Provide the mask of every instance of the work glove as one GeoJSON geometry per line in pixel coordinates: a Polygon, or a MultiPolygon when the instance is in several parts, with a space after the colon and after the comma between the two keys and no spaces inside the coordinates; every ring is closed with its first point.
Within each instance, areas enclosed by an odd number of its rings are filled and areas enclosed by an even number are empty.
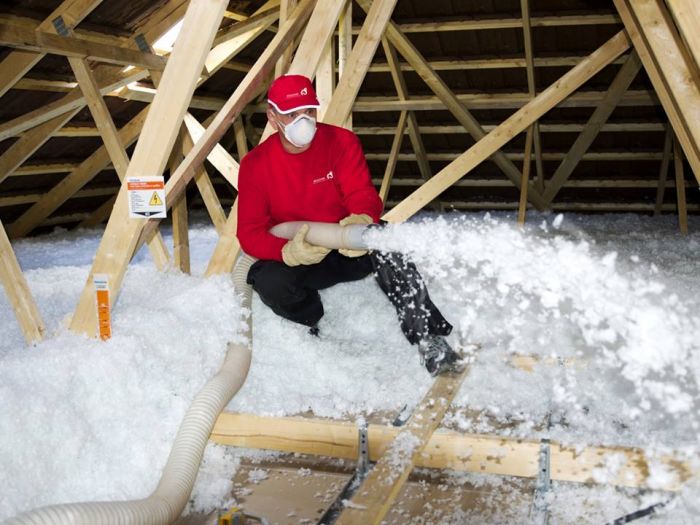
{"type": "Polygon", "coordinates": [[[309,230],[309,224],[304,224],[298,231],[293,238],[286,243],[282,249],[282,257],[285,264],[289,266],[307,265],[316,264],[322,261],[326,255],[330,252],[330,249],[323,247],[311,244],[304,239],[309,230]]]}
{"type": "MultiPolygon", "coordinates": [[[[374,223],[373,218],[366,214],[352,214],[339,221],[340,226],[354,225],[352,224],[368,225],[374,223]]],[[[359,257],[366,254],[367,250],[338,249],[339,253],[347,257],[359,257]]]]}

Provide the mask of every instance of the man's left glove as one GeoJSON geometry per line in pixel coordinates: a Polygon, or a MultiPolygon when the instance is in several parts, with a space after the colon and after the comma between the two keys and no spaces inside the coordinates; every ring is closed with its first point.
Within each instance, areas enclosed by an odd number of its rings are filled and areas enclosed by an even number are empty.
{"type": "MultiPolygon", "coordinates": [[[[368,225],[373,223],[375,221],[368,214],[352,214],[339,221],[340,226],[354,225],[352,224],[368,225]]],[[[338,249],[339,253],[347,257],[359,257],[366,254],[367,250],[338,249]]]]}
{"type": "Polygon", "coordinates": [[[286,243],[282,249],[282,255],[283,261],[287,266],[310,265],[320,263],[331,250],[327,248],[309,243],[305,238],[309,230],[309,224],[304,224],[298,231],[293,238],[286,243]]]}

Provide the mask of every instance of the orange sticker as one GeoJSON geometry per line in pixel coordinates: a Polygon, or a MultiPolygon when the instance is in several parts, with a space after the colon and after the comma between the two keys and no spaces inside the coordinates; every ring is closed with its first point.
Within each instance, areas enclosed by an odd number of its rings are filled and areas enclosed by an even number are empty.
{"type": "Polygon", "coordinates": [[[102,340],[108,340],[111,336],[111,318],[110,299],[107,275],[94,275],[94,282],[96,293],[97,318],[99,335],[102,340]]]}

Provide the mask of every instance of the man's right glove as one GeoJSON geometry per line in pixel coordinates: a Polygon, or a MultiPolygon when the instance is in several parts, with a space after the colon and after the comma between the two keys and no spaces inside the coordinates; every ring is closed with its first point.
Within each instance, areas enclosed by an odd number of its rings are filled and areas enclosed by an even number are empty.
{"type": "Polygon", "coordinates": [[[331,250],[327,248],[311,244],[306,241],[305,237],[309,230],[309,224],[304,224],[295,235],[293,239],[289,240],[282,248],[282,257],[285,264],[289,266],[307,265],[316,264],[322,261],[331,250]]]}

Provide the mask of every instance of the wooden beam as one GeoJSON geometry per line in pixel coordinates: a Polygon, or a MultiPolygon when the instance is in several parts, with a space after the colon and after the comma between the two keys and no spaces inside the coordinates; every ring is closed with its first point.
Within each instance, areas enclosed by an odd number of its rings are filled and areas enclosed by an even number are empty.
{"type": "Polygon", "coordinates": [[[390,222],[401,222],[409,218],[429,202],[495,152],[552,108],[558,104],[618,56],[629,48],[629,42],[624,32],[620,32],[530,102],[520,109],[494,130],[487,135],[408,197],[383,217],[390,222]]]}
{"type": "MultiPolygon", "coordinates": [[[[402,56],[415,68],[417,73],[436,95],[444,107],[439,109],[448,109],[476,141],[481,140],[486,134],[477,121],[436,73],[430,67],[425,59],[407,37],[401,33],[395,24],[390,22],[386,28],[386,37],[402,56]]],[[[521,174],[517,167],[500,152],[495,152],[492,159],[513,183],[519,188],[521,183],[521,174]]],[[[533,191],[528,195],[531,201],[538,209],[542,209],[543,202],[538,192],[533,191]]],[[[358,4],[364,9],[368,7],[369,0],[359,0],[358,4]]]]}
{"type": "Polygon", "coordinates": [[[352,106],[379,44],[381,38],[394,10],[397,0],[376,0],[367,11],[367,16],[349,57],[344,72],[334,93],[324,118],[325,123],[343,126],[352,110],[352,106]]]}
{"type": "Polygon", "coordinates": [[[700,4],[691,0],[666,0],[666,4],[672,14],[677,27],[689,52],[694,59],[696,67],[700,69],[700,33],[697,31],[700,26],[700,4]]]}
{"type": "MultiPolygon", "coordinates": [[[[645,132],[664,132],[668,128],[661,122],[613,122],[607,121],[601,129],[601,132],[614,133],[645,132]]],[[[540,130],[544,133],[580,133],[585,127],[585,123],[568,123],[564,122],[558,123],[542,123],[540,120],[540,130]]],[[[462,134],[467,133],[463,127],[458,125],[427,125],[418,127],[421,134],[462,134]]],[[[395,126],[356,126],[353,131],[358,135],[395,135],[395,126]]],[[[485,124],[482,126],[485,131],[492,131],[498,124],[485,124]]]]}
{"type": "Polygon", "coordinates": [[[663,151],[663,157],[660,168],[654,211],[654,216],[659,216],[661,212],[664,198],[664,192],[666,184],[673,144],[673,132],[670,124],[666,130],[663,151]]]}
{"type": "MultiPolygon", "coordinates": [[[[404,110],[423,111],[437,111],[445,109],[445,104],[438,97],[430,96],[412,96],[408,101],[401,101],[394,97],[359,96],[353,107],[354,112],[400,111],[404,110]]],[[[518,109],[530,101],[529,93],[518,93],[480,94],[468,93],[470,94],[455,94],[457,100],[470,109],[518,109]]],[[[606,92],[602,91],[584,91],[574,95],[561,103],[560,108],[594,107],[598,105],[606,92]]],[[[645,106],[658,106],[658,101],[655,92],[644,90],[630,90],[621,100],[619,105],[628,107],[645,106]]]]}
{"type": "MultiPolygon", "coordinates": [[[[133,175],[162,174],[184,116],[188,102],[192,95],[227,4],[226,0],[192,0],[187,10],[180,35],[171,54],[156,96],[147,117],[126,174],[126,178],[133,175]]],[[[131,235],[132,230],[141,230],[144,220],[128,218],[128,201],[126,185],[123,185],[115,204],[91,271],[81,296],[70,326],[71,330],[95,336],[97,327],[95,310],[92,298],[94,294],[93,276],[96,272],[108,274],[111,289],[110,300],[112,306],[118,295],[126,267],[136,247],[139,235],[131,235]]]]}
{"type": "MultiPolygon", "coordinates": [[[[532,30],[529,4],[529,0],[521,0],[521,10],[523,25],[523,37],[527,79],[530,98],[535,98],[537,91],[535,73],[535,63],[534,48],[532,40],[532,30]]],[[[534,124],[533,130],[536,172],[537,173],[536,184],[537,191],[541,194],[544,190],[544,170],[542,160],[542,148],[539,124],[539,121],[534,124]]],[[[521,184],[521,195],[527,195],[527,188],[523,188],[521,184]]]]}
{"type": "MultiPolygon", "coordinates": [[[[581,159],[585,161],[648,161],[661,160],[663,156],[661,152],[655,151],[612,151],[592,152],[588,151],[581,159]]],[[[427,158],[431,161],[449,162],[458,158],[463,153],[459,152],[439,152],[435,153],[428,153],[427,158]]],[[[561,161],[565,159],[568,153],[549,151],[543,154],[543,160],[548,161],[561,161]]],[[[389,157],[389,153],[384,153],[366,152],[365,157],[368,161],[373,160],[386,161],[389,157]]],[[[523,151],[507,151],[503,153],[510,161],[522,161],[524,157],[523,151]]],[[[416,162],[416,157],[414,153],[399,153],[397,161],[416,162]]]]}
{"type": "MultiPolygon", "coordinates": [[[[5,207],[26,204],[32,204],[38,202],[44,195],[44,193],[26,193],[22,192],[17,194],[4,193],[0,198],[0,207],[5,207]]],[[[119,189],[118,187],[98,187],[79,191],[70,197],[72,199],[81,199],[111,195],[115,195],[119,189]]]]}
{"type": "MultiPolygon", "coordinates": [[[[244,49],[269,27],[274,22],[267,17],[264,22],[259,24],[243,33],[233,38],[214,46],[209,53],[205,61],[205,71],[211,76],[244,49]]],[[[279,6],[279,0],[269,0],[253,13],[253,16],[263,13],[274,7],[279,6]]],[[[198,83],[199,86],[206,80],[203,78],[198,83]]]]}
{"type": "MultiPolygon", "coordinates": [[[[522,19],[518,17],[508,18],[478,18],[470,17],[463,20],[439,20],[400,24],[399,29],[404,33],[430,33],[454,31],[479,31],[484,30],[521,28],[523,24],[522,19]]],[[[532,27],[558,27],[590,25],[620,25],[620,17],[614,13],[598,13],[594,14],[532,17],[531,22],[532,27]]],[[[353,34],[359,33],[360,27],[353,27],[353,34]]]]}
{"type": "Polygon", "coordinates": [[[602,127],[615,109],[621,98],[639,72],[641,65],[638,54],[632,50],[628,59],[619,71],[603,99],[587,122],[586,126],[570,149],[566,157],[561,163],[549,181],[544,194],[544,198],[547,205],[551,203],[564,183],[570,176],[598,135],[602,127]]]}
{"type": "Polygon", "coordinates": [[[335,46],[332,38],[328,38],[330,39],[325,43],[322,55],[316,71],[316,76],[315,89],[320,106],[317,113],[317,120],[323,121],[334,91],[336,87],[335,76],[335,46]]]}
{"type": "MultiPolygon", "coordinates": [[[[565,185],[566,188],[621,188],[644,189],[654,189],[658,187],[658,181],[650,179],[616,179],[606,178],[602,179],[569,180],[565,185]]],[[[455,183],[452,187],[475,188],[512,188],[512,184],[506,178],[465,178],[455,183]]],[[[417,177],[405,178],[394,178],[392,182],[392,187],[418,187],[423,184],[423,180],[417,177]]],[[[665,187],[674,188],[676,183],[672,181],[665,182],[665,187]]],[[[383,179],[375,178],[372,182],[377,185],[381,185],[383,179]]],[[[695,187],[695,185],[689,181],[685,181],[686,188],[695,187]]]]}
{"type": "MultiPolygon", "coordinates": [[[[509,58],[497,57],[491,58],[467,59],[429,60],[428,62],[431,68],[435,71],[452,71],[471,70],[494,69],[513,69],[528,68],[528,63],[525,57],[513,57],[509,58]]],[[[584,57],[567,55],[565,56],[554,56],[533,58],[534,67],[538,68],[549,67],[571,67],[576,65],[584,57]]],[[[370,67],[368,73],[375,73],[390,72],[390,67],[386,62],[376,61],[370,67]]],[[[406,72],[416,71],[411,64],[404,62],[400,62],[399,66],[401,71],[406,72]]]]}
{"type": "MultiPolygon", "coordinates": [[[[212,2],[205,3],[193,0],[188,9],[182,32],[185,38],[179,39],[168,62],[159,91],[165,98],[156,97],[129,168],[143,172],[160,173],[172,143],[163,122],[180,123],[186,108],[187,98],[191,95],[209,44],[213,39],[216,28],[215,24],[220,18],[226,2],[220,2],[220,13],[211,7],[212,2]],[[183,81],[191,78],[192,82],[186,88],[183,81]],[[148,122],[153,123],[147,131],[148,122]]],[[[257,92],[266,75],[270,73],[282,51],[294,38],[308,18],[313,7],[313,0],[302,0],[296,10],[274,38],[209,127],[168,181],[166,188],[166,203],[172,203],[184,190],[186,185],[224,132],[257,92]]],[[[107,273],[112,287],[111,300],[116,300],[128,262],[140,236],[154,230],[158,221],[151,221],[147,228],[145,221],[133,219],[124,221],[127,211],[126,191],[121,190],[93,265],[92,273],[107,273]]],[[[91,305],[92,287],[90,276],[83,292],[71,326],[73,330],[95,335],[95,310],[91,305]]]]}
{"type": "Polygon", "coordinates": [[[683,156],[683,151],[677,138],[674,138],[674,167],[676,183],[677,209],[678,209],[679,227],[680,233],[687,236],[688,230],[687,206],[684,179],[683,156]]]}
{"type": "Polygon", "coordinates": [[[101,62],[119,65],[133,65],[155,70],[163,70],[166,61],[164,57],[149,53],[144,53],[123,47],[112,46],[98,43],[75,37],[64,37],[49,33],[23,29],[19,27],[0,23],[0,44],[8,47],[47,54],[55,54],[70,57],[76,57],[101,62]]]}
{"type": "MultiPolygon", "coordinates": [[[[186,191],[183,192],[177,200],[173,203],[171,215],[173,238],[173,255],[175,268],[186,274],[190,274],[190,248],[188,231],[189,227],[186,191]]],[[[185,129],[182,129],[178,141],[175,146],[169,162],[171,174],[175,170],[183,158],[185,137],[188,135],[185,129]]]]}
{"type": "MultiPolygon", "coordinates": [[[[232,157],[230,153],[217,142],[207,157],[207,158],[217,170],[232,187],[237,188],[238,175],[239,169],[239,163],[232,157]]],[[[193,143],[199,141],[205,133],[205,129],[199,121],[188,112],[184,118],[184,123],[193,143]]]]}
{"type": "MultiPolygon", "coordinates": [[[[226,215],[220,202],[211,179],[203,165],[200,165],[194,177],[195,182],[204,204],[217,232],[221,235],[226,221],[226,215]]],[[[187,157],[193,146],[193,141],[188,133],[183,139],[183,154],[187,157]]]]}
{"type": "MultiPolygon", "coordinates": [[[[40,225],[58,208],[100,172],[109,166],[111,161],[106,147],[103,145],[74,169],[38,201],[15,220],[8,228],[8,232],[12,238],[22,237],[28,234],[35,228],[40,225]]],[[[138,137],[149,109],[145,108],[119,131],[119,138],[124,147],[129,147],[138,137]]]]}
{"type": "Polygon", "coordinates": [[[527,129],[523,166],[523,180],[520,191],[520,198],[518,212],[518,222],[521,226],[525,223],[527,204],[527,197],[529,177],[531,166],[531,159],[535,127],[535,123],[527,129]]]}
{"type": "MultiPolygon", "coordinates": [[[[304,454],[321,455],[355,460],[358,456],[357,424],[353,422],[299,417],[270,417],[224,412],[219,417],[209,438],[216,443],[246,448],[257,448],[304,454]]],[[[679,490],[684,482],[699,473],[690,461],[684,460],[682,454],[657,456],[650,454],[639,448],[598,446],[566,446],[551,442],[551,480],[584,483],[602,483],[639,488],[648,486],[651,461],[672,472],[658,490],[679,490]],[[616,458],[623,460],[615,475],[602,481],[594,472],[616,458]]],[[[432,436],[415,464],[420,467],[533,478],[538,476],[539,441],[504,436],[462,433],[439,428],[432,436]]],[[[382,456],[401,431],[401,427],[370,424],[368,428],[369,456],[373,462],[382,456]]]]}
{"type": "MultiPolygon", "coordinates": [[[[75,89],[60,99],[23,115],[0,124],[0,140],[6,139],[71,111],[78,111],[86,105],[86,100],[79,87],[75,89]]],[[[112,67],[108,69],[104,67],[95,72],[96,78],[100,88],[100,93],[104,95],[146,77],[148,73],[144,70],[134,69],[127,72],[116,72],[112,67]]]]}
{"type": "Polygon", "coordinates": [[[13,172],[26,160],[34,154],[52,135],[57,130],[77,114],[78,110],[73,110],[70,112],[62,114],[46,122],[26,133],[10,146],[0,157],[0,183],[3,181],[13,172]]]}
{"type": "MultiPolygon", "coordinates": [[[[337,68],[338,74],[338,78],[342,78],[346,70],[349,57],[352,51],[352,0],[347,0],[345,9],[342,11],[338,21],[338,37],[337,54],[338,64],[337,68]]],[[[343,126],[347,129],[353,129],[353,117],[351,111],[343,126]]]]}
{"type": "Polygon", "coordinates": [[[2,223],[0,221],[0,281],[4,288],[17,319],[25,339],[30,343],[42,341],[45,330],[45,326],[39,312],[17,260],[2,223]]]}
{"type": "MultiPolygon", "coordinates": [[[[275,78],[286,73],[291,63],[293,51],[293,46],[289,46],[282,55],[278,61],[275,68],[275,78]]],[[[279,10],[279,24],[282,25],[286,20],[288,16],[296,6],[296,0],[281,0],[279,10]]]]}
{"type": "Polygon", "coordinates": [[[220,31],[214,39],[214,46],[227,42],[235,38],[250,32],[252,30],[257,30],[260,26],[267,28],[280,17],[280,10],[274,7],[260,11],[246,19],[230,26],[220,31]]]}
{"type": "MultiPolygon", "coordinates": [[[[36,53],[25,51],[13,51],[0,62],[0,97],[16,84],[25,74],[45,56],[43,53],[36,53]]],[[[53,21],[56,17],[61,16],[67,29],[73,28],[96,8],[104,0],[64,0],[37,28],[44,31],[51,29],[53,21]]]]}
{"type": "Polygon", "coordinates": [[[429,390],[414,410],[412,415],[385,452],[369,472],[336,521],[337,525],[379,525],[390,509],[429,441],[440,424],[457,393],[469,369],[466,365],[462,371],[438,376],[429,390]]]}
{"type": "MultiPolygon", "coordinates": [[[[382,177],[379,193],[380,198],[385,204],[388,198],[388,194],[392,184],[392,180],[398,158],[403,140],[405,130],[408,120],[408,112],[404,111],[401,112],[392,144],[389,154],[383,178],[382,177]]],[[[419,186],[421,182],[417,181],[419,186]]]]}
{"type": "Polygon", "coordinates": [[[679,35],[663,2],[659,0],[613,0],[626,28],[675,132],[676,136],[681,144],[696,178],[700,183],[700,71],[683,44],[679,35]]]}

